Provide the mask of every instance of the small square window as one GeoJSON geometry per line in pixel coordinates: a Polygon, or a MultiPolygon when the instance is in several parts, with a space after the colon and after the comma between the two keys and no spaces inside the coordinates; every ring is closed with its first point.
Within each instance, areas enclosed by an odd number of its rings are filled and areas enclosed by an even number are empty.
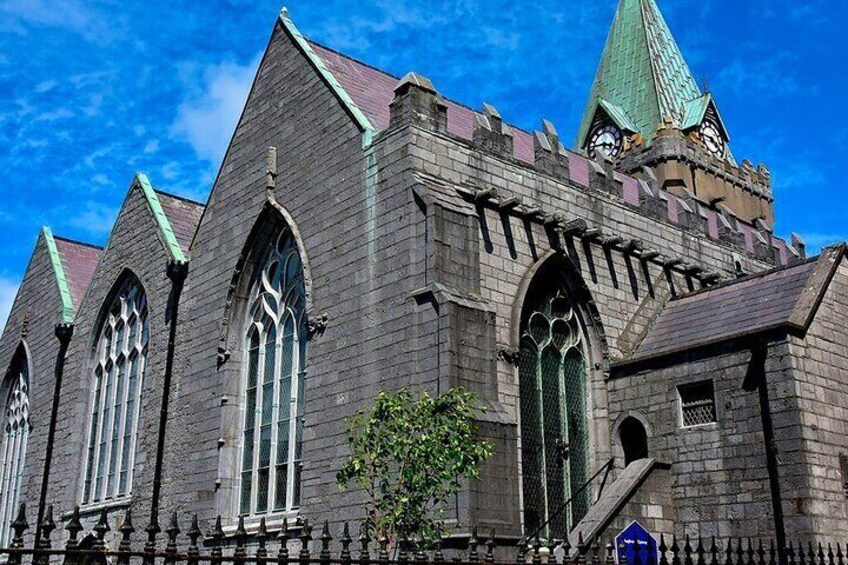
{"type": "Polygon", "coordinates": [[[681,415],[681,422],[683,427],[690,427],[717,422],[714,388],[714,384],[712,380],[695,383],[679,386],[678,393],[680,399],[681,415]]]}

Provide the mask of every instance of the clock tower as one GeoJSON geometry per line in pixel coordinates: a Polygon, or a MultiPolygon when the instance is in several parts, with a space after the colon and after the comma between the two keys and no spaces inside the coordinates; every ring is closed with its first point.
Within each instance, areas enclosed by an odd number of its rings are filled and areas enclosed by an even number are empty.
{"type": "Polygon", "coordinates": [[[655,0],[620,0],[578,133],[577,149],[590,157],[610,159],[622,173],[638,176],[655,176],[665,190],[696,199],[706,206],[723,209],[748,222],[763,221],[770,229],[774,223],[773,200],[769,170],[762,164],[755,168],[749,161],[737,162],[729,146],[730,137],[712,94],[699,88],[657,5],[655,0]]]}

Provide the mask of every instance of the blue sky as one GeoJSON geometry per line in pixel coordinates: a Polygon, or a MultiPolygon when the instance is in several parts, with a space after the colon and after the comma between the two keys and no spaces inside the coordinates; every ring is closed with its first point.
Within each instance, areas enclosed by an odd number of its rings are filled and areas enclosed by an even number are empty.
{"type": "MultiPolygon", "coordinates": [[[[157,187],[199,200],[205,200],[281,4],[279,0],[140,2],[112,0],[0,0],[0,211],[0,320],[3,324],[41,225],[49,224],[57,235],[103,244],[135,170],[146,171],[157,187]]],[[[658,0],[695,75],[707,81],[731,133],[734,155],[770,165],[774,179],[779,235],[798,231],[813,248],[848,237],[846,189],[843,184],[848,138],[843,95],[848,85],[848,36],[841,31],[848,22],[848,3],[838,0],[658,0]]],[[[308,37],[398,75],[414,69],[430,77],[443,94],[477,108],[484,101],[494,104],[508,121],[532,130],[546,117],[570,140],[575,132],[618,0],[544,0],[521,2],[497,0],[290,0],[288,6],[295,22],[308,37]]]]}

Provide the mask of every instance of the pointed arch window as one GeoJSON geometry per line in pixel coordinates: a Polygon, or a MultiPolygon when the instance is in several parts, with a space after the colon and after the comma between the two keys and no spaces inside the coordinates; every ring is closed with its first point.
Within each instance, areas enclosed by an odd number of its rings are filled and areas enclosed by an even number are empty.
{"type": "Polygon", "coordinates": [[[92,394],[83,499],[83,504],[100,503],[126,497],[131,494],[142,390],[147,357],[149,333],[147,299],[139,281],[130,275],[121,285],[110,306],[100,331],[95,354],[92,382],[92,394]]]}
{"type": "Polygon", "coordinates": [[[20,349],[15,359],[7,380],[7,393],[2,451],[2,472],[0,476],[0,547],[6,548],[10,541],[10,524],[14,519],[21,491],[28,437],[30,429],[29,412],[29,373],[27,355],[20,349]]]}
{"type": "Polygon", "coordinates": [[[299,507],[302,460],[302,446],[307,333],[304,277],[301,258],[291,231],[285,227],[267,251],[267,258],[259,271],[252,290],[245,335],[244,422],[241,461],[240,514],[249,515],[288,511],[299,507]]]}
{"type": "Polygon", "coordinates": [[[518,361],[519,369],[523,503],[525,532],[532,535],[541,527],[541,536],[564,538],[585,514],[588,506],[588,489],[580,490],[587,478],[589,438],[587,420],[587,370],[584,332],[565,288],[556,280],[560,278],[549,272],[539,278],[541,284],[532,285],[524,308],[518,361]]]}

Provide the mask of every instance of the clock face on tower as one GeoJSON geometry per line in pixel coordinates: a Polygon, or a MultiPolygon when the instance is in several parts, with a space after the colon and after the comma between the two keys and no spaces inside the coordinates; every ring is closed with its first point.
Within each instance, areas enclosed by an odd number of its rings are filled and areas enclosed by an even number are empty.
{"type": "Polygon", "coordinates": [[[595,157],[599,152],[608,157],[613,158],[617,157],[621,152],[623,148],[623,136],[621,131],[615,126],[611,124],[604,124],[596,127],[592,132],[589,140],[588,149],[590,157],[595,157]]]}
{"type": "Polygon", "coordinates": [[[700,137],[703,143],[712,156],[721,159],[725,157],[726,148],[724,140],[720,132],[718,127],[714,121],[710,119],[706,119],[701,125],[699,131],[700,137]]]}

